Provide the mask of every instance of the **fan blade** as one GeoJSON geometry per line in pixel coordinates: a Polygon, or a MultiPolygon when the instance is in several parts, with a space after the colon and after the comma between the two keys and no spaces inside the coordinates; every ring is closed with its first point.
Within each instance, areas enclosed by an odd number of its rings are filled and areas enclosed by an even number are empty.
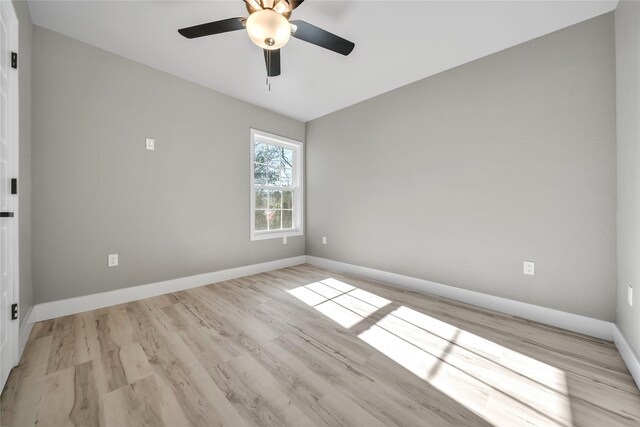
{"type": "Polygon", "coordinates": [[[230,18],[228,19],[202,24],[190,27],[179,29],[178,32],[183,36],[190,39],[222,33],[245,29],[242,18],[230,18]]]}
{"type": "Polygon", "coordinates": [[[271,50],[263,49],[265,61],[265,63],[267,70],[267,77],[273,77],[281,75],[281,62],[280,49],[271,50]]]}
{"type": "Polygon", "coordinates": [[[355,44],[349,41],[310,24],[304,21],[297,20],[293,20],[289,22],[296,27],[292,30],[292,36],[310,43],[344,55],[348,55],[353,51],[355,44]]]}

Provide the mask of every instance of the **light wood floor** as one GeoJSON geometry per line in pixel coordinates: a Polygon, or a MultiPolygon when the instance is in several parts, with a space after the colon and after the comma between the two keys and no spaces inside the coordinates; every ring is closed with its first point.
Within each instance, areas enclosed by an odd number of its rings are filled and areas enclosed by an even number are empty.
{"type": "Polygon", "coordinates": [[[1,425],[152,426],[337,425],[368,426],[395,425],[483,425],[640,426],[640,394],[612,343],[458,303],[395,289],[363,279],[304,265],[39,323],[35,325],[19,366],[13,370],[1,398],[1,425]]]}

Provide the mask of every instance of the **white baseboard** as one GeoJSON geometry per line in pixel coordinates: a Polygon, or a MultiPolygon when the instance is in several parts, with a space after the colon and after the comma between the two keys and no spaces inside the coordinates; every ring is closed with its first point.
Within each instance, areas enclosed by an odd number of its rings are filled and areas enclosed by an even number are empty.
{"type": "Polygon", "coordinates": [[[640,359],[613,323],[539,306],[432,282],[425,280],[388,272],[318,257],[304,255],[295,257],[197,275],[84,296],[37,304],[26,315],[27,321],[20,327],[19,344],[19,355],[23,352],[33,325],[36,322],[156,296],[292,266],[306,263],[333,270],[358,275],[387,283],[390,285],[423,293],[436,295],[576,332],[615,342],[636,383],[640,387],[640,359]]]}
{"type": "Polygon", "coordinates": [[[130,287],[106,292],[37,304],[33,308],[31,314],[28,319],[28,323],[32,324],[36,322],[120,304],[215,283],[301,264],[305,263],[306,256],[300,256],[223,270],[148,284],[130,287]]]}
{"type": "Polygon", "coordinates": [[[32,306],[25,315],[24,318],[26,319],[23,323],[19,328],[18,355],[18,360],[16,361],[16,365],[18,363],[26,345],[30,334],[33,327],[33,323],[29,322],[30,315],[34,311],[32,306]]]}
{"type": "Polygon", "coordinates": [[[640,389],[640,357],[628,343],[616,325],[614,325],[613,330],[614,342],[630,372],[638,388],[640,389]]]}
{"type": "Polygon", "coordinates": [[[591,336],[611,341],[613,340],[613,323],[601,320],[548,308],[490,295],[416,278],[360,266],[312,256],[306,256],[307,263],[325,268],[362,276],[390,284],[402,288],[443,297],[512,315],[591,336]]]}

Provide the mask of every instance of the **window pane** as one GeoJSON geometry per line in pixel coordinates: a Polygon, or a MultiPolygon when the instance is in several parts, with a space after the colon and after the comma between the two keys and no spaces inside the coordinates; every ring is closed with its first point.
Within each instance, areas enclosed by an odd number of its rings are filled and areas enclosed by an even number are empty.
{"type": "Polygon", "coordinates": [[[268,160],[270,161],[274,161],[279,160],[281,148],[275,145],[268,145],[267,143],[268,156],[268,160]]]}
{"type": "Polygon", "coordinates": [[[267,216],[269,224],[269,230],[278,230],[282,228],[281,223],[281,211],[279,210],[269,210],[271,211],[267,211],[267,216]]]}
{"type": "Polygon", "coordinates": [[[255,184],[262,185],[266,185],[267,181],[267,168],[266,164],[260,163],[254,163],[254,180],[255,184]]]}
{"type": "Polygon", "coordinates": [[[293,167],[293,150],[289,149],[283,149],[282,156],[282,158],[284,162],[287,167],[293,167]]]}
{"type": "Polygon", "coordinates": [[[282,207],[282,192],[278,190],[273,190],[275,191],[270,191],[269,204],[269,208],[272,209],[281,209],[282,207]]]}
{"type": "Polygon", "coordinates": [[[256,190],[255,201],[255,208],[258,209],[264,209],[268,208],[268,199],[269,195],[267,191],[265,190],[256,190]]]}
{"type": "Polygon", "coordinates": [[[267,211],[261,210],[256,210],[255,213],[255,229],[256,231],[267,230],[268,226],[267,213],[267,211]]]}
{"type": "Polygon", "coordinates": [[[292,209],[292,203],[293,193],[290,191],[284,191],[283,194],[282,208],[285,209],[292,209]]]}
{"type": "Polygon", "coordinates": [[[283,167],[280,171],[280,186],[287,187],[291,187],[292,185],[292,169],[288,167],[283,167]]]}
{"type": "Polygon", "coordinates": [[[289,229],[293,228],[292,217],[292,211],[290,210],[283,210],[282,213],[282,224],[283,222],[282,228],[285,229],[289,229]]]}
{"type": "Polygon", "coordinates": [[[267,145],[268,149],[267,163],[269,170],[269,174],[275,174],[275,176],[279,175],[279,172],[281,168],[281,162],[280,147],[275,146],[271,145],[267,145]]]}
{"type": "Polygon", "coordinates": [[[280,176],[282,167],[281,162],[278,158],[274,160],[270,160],[268,164],[267,173],[267,185],[280,186],[280,176]]]}
{"type": "Polygon", "coordinates": [[[267,145],[262,143],[255,143],[254,160],[255,162],[266,163],[267,161],[267,145]]]}

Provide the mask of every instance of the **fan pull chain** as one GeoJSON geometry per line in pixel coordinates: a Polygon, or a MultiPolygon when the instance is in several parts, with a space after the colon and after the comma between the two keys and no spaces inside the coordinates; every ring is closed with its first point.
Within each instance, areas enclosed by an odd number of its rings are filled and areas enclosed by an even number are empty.
{"type": "Polygon", "coordinates": [[[271,69],[271,58],[272,52],[271,50],[267,50],[267,73],[266,84],[268,88],[269,93],[271,90],[270,78],[269,73],[271,69]]]}

